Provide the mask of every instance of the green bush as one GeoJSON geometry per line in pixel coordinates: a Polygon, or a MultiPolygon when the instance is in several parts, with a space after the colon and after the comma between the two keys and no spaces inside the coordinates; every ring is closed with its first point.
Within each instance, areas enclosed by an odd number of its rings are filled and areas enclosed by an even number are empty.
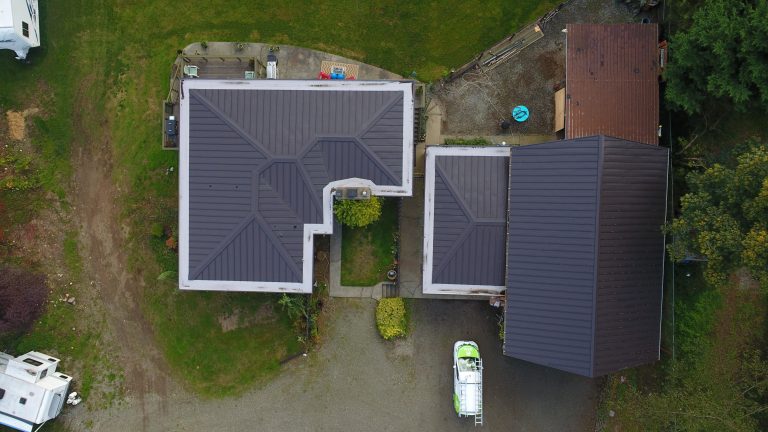
{"type": "Polygon", "coordinates": [[[164,227],[162,223],[153,223],[151,226],[150,231],[152,236],[158,238],[162,238],[164,235],[164,227]]]}
{"type": "Polygon", "coordinates": [[[7,150],[5,155],[0,155],[0,166],[2,169],[0,172],[0,191],[23,191],[37,188],[40,184],[37,172],[32,165],[32,157],[24,155],[12,148],[7,150]]]}
{"type": "Polygon", "coordinates": [[[376,321],[377,327],[381,335],[386,341],[397,337],[402,337],[406,336],[407,328],[407,314],[404,302],[402,298],[384,298],[379,301],[376,310],[376,321]]]}
{"type": "Polygon", "coordinates": [[[480,137],[467,139],[463,138],[448,138],[444,140],[444,145],[459,146],[488,146],[493,144],[490,141],[484,138],[480,137]]]}
{"type": "Polygon", "coordinates": [[[381,215],[382,207],[381,202],[377,197],[373,196],[367,200],[336,200],[334,207],[334,214],[342,224],[352,227],[364,227],[378,220],[381,215]]]}

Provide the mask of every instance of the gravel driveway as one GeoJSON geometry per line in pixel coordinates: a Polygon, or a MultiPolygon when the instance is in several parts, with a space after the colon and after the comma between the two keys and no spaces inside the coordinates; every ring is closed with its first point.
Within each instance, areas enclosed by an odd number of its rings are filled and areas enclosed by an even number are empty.
{"type": "Polygon", "coordinates": [[[74,430],[85,430],[88,424],[95,431],[442,431],[470,430],[474,428],[471,419],[458,419],[453,412],[452,401],[451,348],[456,339],[472,339],[479,343],[485,366],[485,431],[565,431],[592,430],[597,387],[594,381],[504,357],[496,335],[495,312],[484,301],[412,300],[412,334],[404,341],[385,343],[379,338],[374,325],[375,300],[366,299],[331,299],[328,306],[329,317],[321,348],[287,365],[279,376],[270,382],[240,397],[221,400],[201,400],[187,394],[171,394],[165,399],[148,394],[142,401],[132,401],[104,412],[68,412],[74,430]]]}

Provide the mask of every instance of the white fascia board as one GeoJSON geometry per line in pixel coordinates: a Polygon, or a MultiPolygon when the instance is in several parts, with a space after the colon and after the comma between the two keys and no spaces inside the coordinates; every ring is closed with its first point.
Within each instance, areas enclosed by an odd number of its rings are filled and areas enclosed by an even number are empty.
{"type": "Polygon", "coordinates": [[[500,295],[506,288],[506,286],[474,285],[450,284],[433,284],[435,283],[424,286],[423,293],[431,295],[450,295],[473,296],[481,296],[486,297],[500,295]]]}
{"type": "Polygon", "coordinates": [[[34,429],[34,424],[0,412],[0,425],[4,425],[13,429],[24,432],[30,432],[34,429]]]}
{"type": "Polygon", "coordinates": [[[426,150],[425,185],[424,228],[423,251],[423,271],[422,290],[424,294],[467,295],[477,295],[488,296],[497,295],[507,287],[504,286],[491,286],[448,284],[437,284],[433,282],[434,215],[435,203],[435,162],[437,156],[483,156],[510,157],[511,153],[510,147],[502,146],[443,146],[428,146],[426,150]]]}
{"type": "Polygon", "coordinates": [[[179,219],[179,288],[187,290],[257,292],[278,292],[311,294],[313,289],[314,234],[333,234],[333,190],[342,187],[369,187],[373,195],[399,197],[412,196],[413,178],[413,115],[414,104],[411,82],[389,81],[325,80],[226,80],[184,79],[181,86],[179,138],[180,163],[179,174],[180,196],[179,219]],[[386,185],[381,187],[366,179],[352,178],[331,182],[323,188],[323,224],[305,224],[303,230],[303,253],[302,282],[295,283],[259,281],[255,282],[239,281],[189,280],[189,107],[188,98],[190,89],[268,89],[326,91],[403,91],[403,148],[402,185],[396,186],[386,185]]]}

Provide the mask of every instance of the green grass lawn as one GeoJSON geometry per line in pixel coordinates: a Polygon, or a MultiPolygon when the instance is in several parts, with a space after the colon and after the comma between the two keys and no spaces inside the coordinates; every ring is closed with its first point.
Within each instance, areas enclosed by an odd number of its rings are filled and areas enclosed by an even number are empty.
{"type": "MultiPolygon", "coordinates": [[[[131,229],[129,249],[131,270],[143,273],[146,284],[144,311],[155,329],[159,342],[175,371],[194,389],[211,396],[235,393],[274,369],[279,356],[296,348],[296,332],[277,307],[273,322],[256,326],[262,305],[276,301],[276,296],[227,295],[219,293],[180,293],[173,283],[157,281],[158,274],[177,270],[177,255],[149,232],[155,222],[174,229],[177,218],[177,176],[166,174],[169,167],[177,168],[178,153],[160,150],[160,105],[168,91],[168,75],[177,50],[194,41],[248,41],[305,46],[343,55],[406,75],[414,71],[423,82],[439,78],[443,72],[463,64],[485,47],[522,27],[559,3],[555,0],[487,1],[481,3],[460,1],[424,2],[389,1],[283,2],[229,0],[189,0],[181,4],[164,1],[50,0],[41,3],[42,47],[31,52],[31,65],[18,64],[10,51],[0,51],[0,109],[40,107],[44,115],[31,124],[42,191],[53,191],[66,208],[66,192],[73,168],[70,163],[72,149],[104,146],[113,157],[114,179],[120,186],[124,221],[131,229]],[[216,320],[237,308],[245,326],[224,334],[216,320]],[[233,359],[245,362],[233,367],[233,359]]],[[[6,204],[6,223],[22,223],[46,198],[44,193],[0,196],[6,204]]],[[[34,333],[26,339],[42,350],[55,341],[42,333],[34,333]]],[[[51,309],[42,319],[53,325],[64,319],[51,309]]],[[[382,267],[377,255],[375,267],[382,267]]],[[[380,272],[370,278],[381,279],[380,272]]]]}
{"type": "Polygon", "coordinates": [[[148,296],[149,312],[154,318],[154,326],[159,338],[164,342],[169,363],[183,374],[183,378],[195,392],[204,396],[224,396],[238,394],[258,380],[270,375],[279,369],[280,361],[303,350],[293,324],[277,304],[278,295],[241,293],[184,292],[177,289],[175,283],[168,282],[166,287],[148,296]]]}
{"type": "Polygon", "coordinates": [[[342,236],[341,284],[348,286],[371,286],[386,279],[386,272],[391,269],[394,262],[393,248],[395,247],[395,237],[398,231],[398,200],[383,198],[382,203],[382,213],[380,219],[368,226],[360,228],[343,227],[342,236]]]}

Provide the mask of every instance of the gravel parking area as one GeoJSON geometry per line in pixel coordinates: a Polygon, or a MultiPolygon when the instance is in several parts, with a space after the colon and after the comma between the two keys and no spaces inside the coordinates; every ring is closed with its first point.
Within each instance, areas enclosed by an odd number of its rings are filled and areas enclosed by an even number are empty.
{"type": "Polygon", "coordinates": [[[553,134],[554,102],[554,87],[565,82],[565,35],[562,31],[567,23],[591,22],[604,23],[614,23],[638,20],[627,6],[614,0],[571,0],[549,21],[541,26],[545,36],[487,73],[473,71],[445,86],[436,90],[435,96],[444,106],[442,134],[447,135],[496,135],[500,133],[499,122],[503,119],[509,120],[512,107],[525,104],[530,110],[530,119],[524,123],[513,123],[509,132],[524,134],[553,134]]]}
{"type": "Polygon", "coordinates": [[[176,392],[163,399],[149,394],[140,404],[135,400],[105,412],[81,412],[75,417],[84,424],[73,425],[73,430],[85,430],[87,425],[98,431],[229,431],[248,430],[281,431],[456,431],[473,429],[472,419],[457,419],[452,407],[452,382],[451,353],[453,342],[460,339],[472,339],[479,343],[485,366],[485,431],[575,431],[593,429],[596,391],[596,381],[503,357],[498,339],[494,309],[482,301],[412,300],[412,334],[405,340],[392,343],[380,340],[374,325],[375,300],[367,299],[330,299],[329,320],[320,349],[290,363],[276,379],[238,398],[209,401],[176,392]]]}

